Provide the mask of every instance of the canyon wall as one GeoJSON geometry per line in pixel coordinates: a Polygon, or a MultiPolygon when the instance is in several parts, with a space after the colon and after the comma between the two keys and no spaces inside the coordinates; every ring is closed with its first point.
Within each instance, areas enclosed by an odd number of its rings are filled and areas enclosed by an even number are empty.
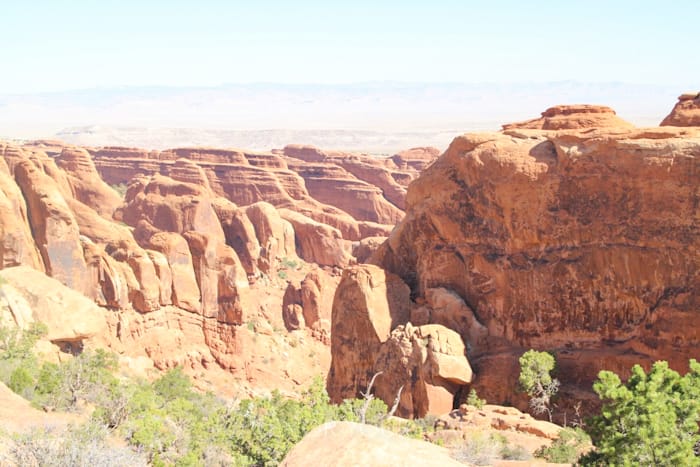
{"type": "MultiPolygon", "coordinates": [[[[342,268],[355,262],[351,245],[364,238],[387,234],[404,212],[384,197],[382,189],[346,171],[340,164],[323,160],[309,162],[279,153],[258,153],[212,148],[180,148],[160,152],[121,148],[89,149],[66,146],[56,141],[37,141],[20,146],[0,142],[0,265],[11,279],[28,276],[21,267],[44,274],[85,296],[102,309],[103,331],[50,338],[56,346],[70,339],[72,349],[87,339],[113,349],[129,366],[167,368],[180,365],[194,372],[200,383],[231,374],[248,395],[258,387],[292,390],[328,368],[331,300],[342,268]],[[122,184],[125,189],[123,197],[110,187],[122,184]]],[[[402,205],[406,185],[418,172],[410,163],[399,168],[392,160],[347,154],[342,157],[363,160],[364,177],[374,181],[370,168],[380,171],[393,200],[402,205]]],[[[50,310],[37,310],[33,317],[15,316],[20,308],[3,309],[3,320],[26,327],[32,320],[46,320],[50,310]]],[[[421,149],[414,159],[430,160],[421,149]]],[[[46,294],[65,295],[57,286],[46,294]]],[[[322,150],[306,148],[321,156],[322,150]]]]}
{"type": "MultiPolygon", "coordinates": [[[[700,353],[700,192],[700,128],[671,127],[637,129],[621,121],[611,109],[592,106],[559,106],[545,111],[540,119],[504,126],[503,132],[468,134],[455,138],[448,150],[409,186],[405,217],[368,261],[397,276],[410,288],[409,312],[400,321],[392,320],[392,329],[439,324],[460,334],[475,376],[471,385],[491,403],[524,403],[517,390],[518,357],[529,348],[555,352],[564,393],[580,398],[590,397],[590,385],[599,370],[610,369],[624,374],[634,362],[647,365],[662,358],[681,371],[700,353]]],[[[352,355],[369,347],[363,329],[342,329],[332,336],[332,363],[327,386],[333,398],[364,390],[372,374],[392,368],[397,362],[381,362],[382,349],[359,361],[352,355]],[[357,340],[362,350],[352,346],[357,340]]],[[[347,309],[364,309],[367,293],[349,304],[345,294],[357,286],[343,280],[335,296],[333,323],[346,320],[347,309]]],[[[458,399],[469,385],[466,380],[450,393],[458,399]]],[[[425,409],[415,409],[413,416],[423,416],[425,409]]],[[[394,396],[383,397],[390,404],[394,396]]]]}

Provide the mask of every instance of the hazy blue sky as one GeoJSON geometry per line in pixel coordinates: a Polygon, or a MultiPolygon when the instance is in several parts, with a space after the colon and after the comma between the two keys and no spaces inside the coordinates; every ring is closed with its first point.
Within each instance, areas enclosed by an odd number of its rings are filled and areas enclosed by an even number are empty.
{"type": "Polygon", "coordinates": [[[383,1],[214,1],[142,0],[100,1],[25,1],[3,1],[0,10],[0,94],[128,85],[159,85],[188,86],[259,82],[302,83],[341,83],[370,81],[446,82],[585,81],[615,81],[686,86],[699,81],[700,68],[696,47],[700,44],[700,4],[697,0],[653,1],[565,1],[383,1]]]}

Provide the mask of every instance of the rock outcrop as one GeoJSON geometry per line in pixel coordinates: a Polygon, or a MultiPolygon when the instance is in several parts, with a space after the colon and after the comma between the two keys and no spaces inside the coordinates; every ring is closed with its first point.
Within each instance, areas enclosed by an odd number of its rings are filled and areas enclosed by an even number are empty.
{"type": "Polygon", "coordinates": [[[668,116],[664,118],[660,125],[665,126],[692,127],[700,127],[700,93],[690,93],[679,96],[678,101],[668,116]]]}
{"type": "Polygon", "coordinates": [[[47,273],[65,285],[80,292],[85,292],[87,281],[87,269],[83,256],[83,251],[80,241],[79,227],[56,182],[27,158],[16,163],[14,170],[15,179],[22,192],[27,204],[29,222],[35,242],[41,255],[47,273]]]}
{"type": "MultiPolygon", "coordinates": [[[[198,185],[178,181],[159,175],[155,175],[142,183],[130,186],[122,214],[123,220],[136,228],[136,238],[143,247],[155,246],[151,239],[161,232],[168,232],[182,235],[189,248],[190,256],[182,256],[182,246],[178,255],[185,260],[188,266],[191,260],[198,286],[203,316],[232,324],[241,324],[248,292],[248,284],[246,272],[234,250],[226,244],[226,237],[216,212],[210,192],[198,185]]],[[[168,245],[178,242],[172,239],[156,240],[158,251],[172,258],[172,251],[168,245]]],[[[185,290],[187,308],[191,308],[193,300],[188,286],[185,290]]],[[[151,301],[158,302],[158,291],[154,290],[149,296],[151,301]]],[[[156,283],[152,263],[148,260],[152,280],[147,282],[156,283]]],[[[132,266],[135,272],[142,272],[141,268],[132,266]]],[[[178,273],[178,281],[185,278],[178,273]]],[[[175,301],[180,302],[179,296],[175,301]]]]}
{"type": "Polygon", "coordinates": [[[258,202],[246,207],[245,212],[255,231],[260,247],[259,269],[268,274],[277,267],[278,258],[286,258],[293,260],[297,255],[294,227],[289,222],[281,217],[279,212],[271,204],[264,202],[258,202]]]}
{"type": "Polygon", "coordinates": [[[325,338],[330,332],[331,307],[336,284],[332,277],[320,269],[314,269],[305,276],[298,286],[289,282],[283,298],[282,307],[285,325],[290,330],[309,328],[319,332],[319,336],[325,338]]]}
{"type": "Polygon", "coordinates": [[[316,221],[300,213],[286,209],[280,209],[279,212],[281,217],[293,226],[298,247],[298,255],[306,261],[316,263],[323,266],[345,266],[349,264],[352,258],[350,254],[351,246],[343,237],[339,230],[325,224],[316,221]]]}
{"type": "Polygon", "coordinates": [[[334,297],[332,316],[331,343],[332,362],[327,384],[329,394],[334,401],[358,397],[361,391],[365,391],[374,377],[374,390],[376,395],[390,405],[400,395],[397,414],[404,417],[422,417],[429,413],[438,414],[450,411],[453,407],[455,395],[472,380],[472,370],[467,360],[464,342],[458,333],[438,324],[431,324],[415,327],[409,323],[411,301],[408,287],[397,277],[371,265],[360,265],[346,269],[334,297]]]}
{"type": "MultiPolygon", "coordinates": [[[[414,171],[416,175],[420,173],[439,157],[440,153],[440,150],[434,147],[416,147],[400,152],[392,156],[391,159],[399,170],[414,171]]],[[[402,183],[400,179],[395,175],[392,176],[400,183],[407,185],[406,183],[402,183]]]]}
{"type": "Polygon", "coordinates": [[[414,327],[409,323],[394,328],[389,339],[380,346],[371,370],[373,374],[378,374],[374,386],[376,395],[390,405],[398,396],[399,402],[396,414],[406,418],[414,417],[421,418],[428,414],[439,415],[451,411],[455,404],[455,398],[460,394],[460,390],[472,381],[472,370],[467,359],[465,345],[458,333],[438,324],[432,324],[414,327]]]}
{"type": "Polygon", "coordinates": [[[73,290],[41,272],[26,266],[19,266],[0,270],[0,287],[2,299],[0,303],[0,323],[10,323],[26,330],[32,322],[41,322],[47,326],[48,332],[45,338],[55,343],[79,344],[86,340],[97,339],[104,341],[107,333],[107,327],[104,310],[80,293],[73,290]]]}
{"type": "Polygon", "coordinates": [[[64,148],[61,153],[56,159],[57,165],[66,172],[68,182],[72,189],[74,198],[95,210],[98,214],[110,220],[114,212],[122,203],[121,197],[100,178],[90,154],[83,148],[64,148]]]}
{"type": "Polygon", "coordinates": [[[591,128],[630,128],[634,126],[618,117],[613,109],[604,106],[590,105],[561,105],[550,108],[543,112],[541,117],[536,119],[503,125],[503,130],[522,129],[565,130],[591,128]]]}

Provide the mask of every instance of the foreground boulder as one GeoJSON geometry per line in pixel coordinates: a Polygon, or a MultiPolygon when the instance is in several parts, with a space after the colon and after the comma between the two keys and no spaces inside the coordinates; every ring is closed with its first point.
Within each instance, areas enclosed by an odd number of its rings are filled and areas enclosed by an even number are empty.
{"type": "Polygon", "coordinates": [[[443,467],[464,465],[451,458],[447,449],[427,442],[408,438],[373,426],[347,422],[330,422],[316,428],[307,434],[287,455],[280,465],[287,467],[305,467],[309,465],[321,465],[331,467],[341,467],[361,465],[378,467],[413,466],[413,465],[443,467]]]}

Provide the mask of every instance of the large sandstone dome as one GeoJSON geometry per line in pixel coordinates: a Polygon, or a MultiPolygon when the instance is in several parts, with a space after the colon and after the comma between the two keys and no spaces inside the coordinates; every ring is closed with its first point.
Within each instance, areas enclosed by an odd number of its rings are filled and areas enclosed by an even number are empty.
{"type": "MultiPolygon", "coordinates": [[[[468,134],[456,138],[445,153],[408,187],[406,215],[370,261],[401,278],[410,288],[409,319],[412,325],[441,324],[461,334],[475,375],[473,384],[482,396],[495,403],[517,402],[518,357],[528,348],[555,351],[559,364],[559,376],[570,390],[589,387],[600,368],[624,373],[634,363],[648,363],[665,358],[677,369],[685,369],[688,360],[700,352],[700,228],[699,191],[700,129],[670,127],[643,129],[606,125],[578,128],[574,123],[593,114],[587,106],[567,115],[556,106],[558,118],[569,120],[556,131],[543,129],[546,123],[512,126],[500,133],[468,134]],[[448,306],[439,303],[438,295],[459,303],[448,306]]],[[[329,389],[333,392],[342,363],[343,336],[335,336],[329,389]]],[[[358,366],[355,384],[361,389],[367,377],[358,366]]],[[[375,360],[366,373],[381,371],[383,366],[375,360]]],[[[542,117],[555,118],[551,109],[542,117]]],[[[341,297],[342,281],[335,299],[341,297]]]]}

